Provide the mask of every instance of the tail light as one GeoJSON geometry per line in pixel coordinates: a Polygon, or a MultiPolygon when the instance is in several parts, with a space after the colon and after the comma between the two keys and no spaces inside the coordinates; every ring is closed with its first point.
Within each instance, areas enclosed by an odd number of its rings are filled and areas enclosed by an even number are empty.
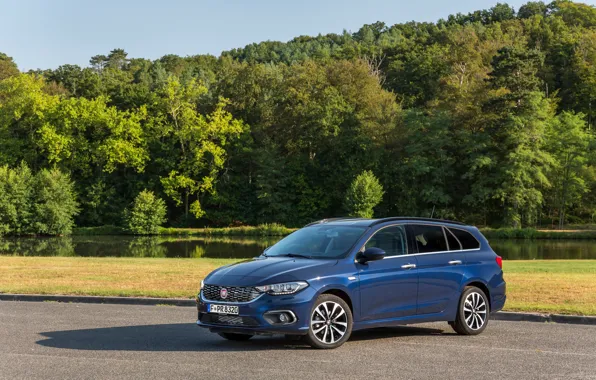
{"type": "Polygon", "coordinates": [[[502,269],[502,261],[503,261],[501,256],[497,256],[495,260],[496,260],[496,262],[501,269],[502,269]]]}

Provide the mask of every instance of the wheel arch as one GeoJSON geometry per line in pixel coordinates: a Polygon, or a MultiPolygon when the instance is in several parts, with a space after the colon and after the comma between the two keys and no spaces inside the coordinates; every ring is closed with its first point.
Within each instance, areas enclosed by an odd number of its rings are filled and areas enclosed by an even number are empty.
{"type": "Polygon", "coordinates": [[[488,300],[489,306],[489,311],[492,310],[492,303],[490,291],[488,285],[482,281],[478,279],[474,279],[467,282],[462,286],[461,293],[463,293],[463,292],[466,287],[473,286],[478,288],[482,290],[485,294],[488,300]]]}
{"type": "Polygon", "coordinates": [[[340,298],[345,301],[348,305],[352,314],[353,317],[354,314],[353,303],[351,298],[347,291],[344,290],[339,288],[325,288],[319,295],[325,294],[329,294],[334,295],[340,298]]]}

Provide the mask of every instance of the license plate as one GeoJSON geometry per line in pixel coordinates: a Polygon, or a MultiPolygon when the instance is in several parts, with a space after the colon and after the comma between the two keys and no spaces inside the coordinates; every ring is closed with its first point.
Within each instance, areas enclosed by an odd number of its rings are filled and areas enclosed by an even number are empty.
{"type": "Polygon", "coordinates": [[[220,305],[212,304],[208,304],[207,307],[207,311],[210,313],[226,314],[233,315],[238,315],[239,313],[239,307],[237,306],[220,305]]]}

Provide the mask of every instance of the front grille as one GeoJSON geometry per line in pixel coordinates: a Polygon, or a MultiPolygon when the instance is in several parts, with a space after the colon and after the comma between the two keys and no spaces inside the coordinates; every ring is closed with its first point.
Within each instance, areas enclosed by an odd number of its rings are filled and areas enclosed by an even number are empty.
{"type": "Polygon", "coordinates": [[[248,302],[253,300],[258,297],[261,293],[257,291],[254,287],[228,287],[213,285],[204,285],[203,292],[203,297],[207,300],[213,301],[234,302],[248,302]],[[221,297],[221,289],[226,287],[227,291],[227,296],[225,299],[221,297]]]}
{"type": "Polygon", "coordinates": [[[259,326],[258,322],[255,318],[249,317],[238,316],[224,315],[201,313],[199,317],[200,321],[204,323],[211,324],[218,324],[234,326],[259,326]]]}

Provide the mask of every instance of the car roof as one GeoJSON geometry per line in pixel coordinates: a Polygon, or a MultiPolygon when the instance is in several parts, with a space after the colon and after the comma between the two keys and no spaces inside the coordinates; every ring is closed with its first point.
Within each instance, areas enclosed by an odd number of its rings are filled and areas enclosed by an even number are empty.
{"type": "Polygon", "coordinates": [[[465,224],[457,221],[439,219],[415,217],[393,217],[374,219],[348,217],[341,217],[337,218],[332,218],[324,219],[310,223],[307,226],[322,224],[341,225],[348,225],[370,227],[380,224],[396,221],[407,222],[427,222],[441,224],[448,224],[460,226],[469,226],[465,224]]]}

